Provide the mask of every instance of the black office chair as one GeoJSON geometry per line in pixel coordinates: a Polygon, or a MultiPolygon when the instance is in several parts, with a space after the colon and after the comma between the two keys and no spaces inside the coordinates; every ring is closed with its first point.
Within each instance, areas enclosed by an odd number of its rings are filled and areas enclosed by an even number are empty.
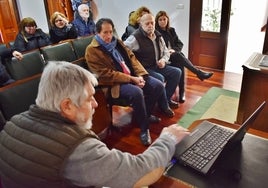
{"type": "Polygon", "coordinates": [[[36,50],[30,51],[23,54],[23,59],[21,60],[19,60],[14,57],[10,60],[12,61],[6,63],[6,68],[10,75],[13,79],[18,80],[23,79],[42,72],[45,65],[44,59],[43,59],[39,50],[38,49],[36,50]]]}

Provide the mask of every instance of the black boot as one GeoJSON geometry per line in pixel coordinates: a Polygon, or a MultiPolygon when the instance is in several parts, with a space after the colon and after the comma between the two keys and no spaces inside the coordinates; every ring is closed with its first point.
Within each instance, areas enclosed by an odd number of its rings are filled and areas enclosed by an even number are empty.
{"type": "Polygon", "coordinates": [[[198,70],[196,74],[198,78],[202,81],[211,77],[213,74],[212,72],[205,72],[201,70],[198,70]]]}
{"type": "Polygon", "coordinates": [[[180,103],[184,103],[186,99],[185,94],[184,92],[179,94],[179,98],[178,102],[180,103]]]}
{"type": "Polygon", "coordinates": [[[177,101],[180,103],[184,103],[186,99],[185,94],[184,84],[183,87],[180,87],[179,92],[179,96],[177,97],[177,101]]]}

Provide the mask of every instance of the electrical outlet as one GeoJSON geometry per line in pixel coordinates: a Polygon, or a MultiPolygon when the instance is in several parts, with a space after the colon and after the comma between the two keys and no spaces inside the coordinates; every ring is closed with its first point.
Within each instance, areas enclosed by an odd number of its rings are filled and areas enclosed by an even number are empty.
{"type": "Polygon", "coordinates": [[[176,9],[184,9],[184,4],[177,4],[176,7],[176,9]]]}

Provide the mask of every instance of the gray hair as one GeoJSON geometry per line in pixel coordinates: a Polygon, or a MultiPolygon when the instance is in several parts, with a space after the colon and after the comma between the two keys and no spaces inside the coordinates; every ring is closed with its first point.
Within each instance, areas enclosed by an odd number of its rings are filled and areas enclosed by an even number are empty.
{"type": "Polygon", "coordinates": [[[81,102],[88,96],[87,89],[86,91],[85,87],[88,83],[95,87],[98,83],[96,77],[92,73],[85,69],[77,65],[73,64],[69,62],[59,61],[50,61],[46,66],[43,71],[39,85],[37,98],[36,99],[36,104],[40,107],[47,110],[55,112],[60,112],[60,104],[63,99],[70,98],[75,105],[80,106],[81,102]]]}
{"type": "Polygon", "coordinates": [[[79,5],[77,9],[79,13],[84,9],[82,8],[86,8],[90,9],[90,7],[86,4],[83,3],[79,5]]]}

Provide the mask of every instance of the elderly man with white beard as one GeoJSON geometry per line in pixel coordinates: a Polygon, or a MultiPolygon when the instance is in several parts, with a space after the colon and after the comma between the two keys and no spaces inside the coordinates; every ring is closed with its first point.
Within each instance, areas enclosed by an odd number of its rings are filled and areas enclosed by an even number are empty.
{"type": "Polygon", "coordinates": [[[94,86],[97,85],[97,81],[93,74],[79,66],[68,62],[49,62],[45,68],[40,81],[36,104],[31,106],[29,110],[20,114],[13,116],[0,133],[0,173],[3,187],[30,188],[89,187],[140,187],[152,184],[160,178],[174,153],[176,144],[189,134],[188,130],[176,124],[171,125],[163,129],[160,135],[150,147],[141,154],[135,155],[114,149],[109,149],[98,137],[91,129],[94,111],[98,105],[94,97],[95,91],[94,86]]]}
{"type": "Polygon", "coordinates": [[[79,36],[86,36],[90,35],[95,34],[95,23],[94,21],[92,12],[90,10],[89,6],[86,4],[82,4],[78,6],[78,13],[77,17],[73,20],[72,24],[76,27],[78,35],[79,36]]]}

